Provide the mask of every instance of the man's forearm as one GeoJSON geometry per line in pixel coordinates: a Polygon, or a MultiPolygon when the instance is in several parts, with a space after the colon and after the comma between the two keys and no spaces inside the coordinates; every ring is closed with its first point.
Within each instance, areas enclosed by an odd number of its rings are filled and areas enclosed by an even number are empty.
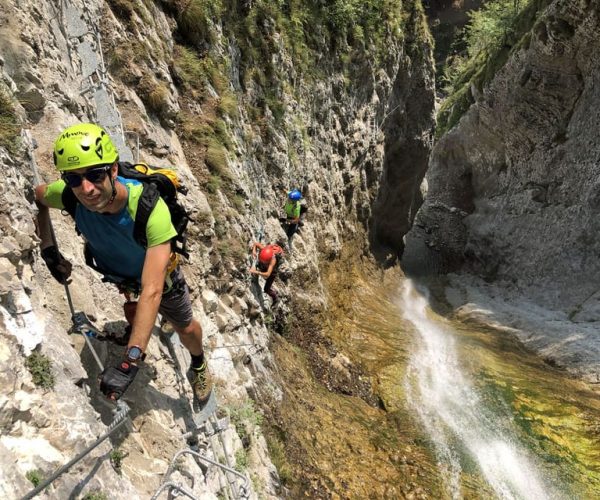
{"type": "Polygon", "coordinates": [[[162,290],[158,291],[148,291],[142,290],[138,304],[131,337],[128,343],[129,347],[135,345],[141,347],[145,352],[150,339],[152,330],[154,326],[162,297],[162,290]]]}
{"type": "Polygon", "coordinates": [[[37,223],[38,236],[40,237],[41,241],[41,248],[43,249],[54,244],[52,234],[50,216],[48,207],[45,206],[40,203],[37,203],[38,208],[37,223]]]}

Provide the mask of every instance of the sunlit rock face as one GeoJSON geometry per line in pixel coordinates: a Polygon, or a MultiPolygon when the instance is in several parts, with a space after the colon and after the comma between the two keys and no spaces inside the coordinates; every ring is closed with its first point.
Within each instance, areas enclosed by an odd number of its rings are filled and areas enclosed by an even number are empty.
{"type": "MultiPolygon", "coordinates": [[[[185,90],[197,82],[183,82],[176,52],[184,50],[173,34],[188,2],[20,1],[7,0],[0,5],[0,87],[12,99],[21,136],[10,151],[0,144],[0,231],[0,414],[1,438],[0,497],[20,497],[34,486],[26,475],[35,470],[45,477],[103,434],[112,419],[112,406],[98,390],[99,367],[81,336],[68,333],[72,323],[64,288],[52,279],[40,258],[35,226],[34,184],[58,179],[52,160],[52,144],[63,127],[109,114],[98,108],[83,71],[100,62],[90,55],[97,42],[91,27],[99,28],[109,86],[119,110],[130,149],[151,165],[174,167],[190,192],[183,201],[194,220],[188,231],[190,259],[183,267],[191,289],[194,313],[203,326],[205,350],[217,381],[220,411],[230,412],[263,389],[277,406],[283,393],[270,347],[273,318],[246,275],[248,246],[260,234],[265,241],[286,240],[279,218],[287,189],[298,187],[308,199],[310,212],[301,233],[295,236],[293,257],[288,258],[290,280],[276,282],[284,304],[297,300],[317,311],[327,305],[319,271],[320,259],[336,259],[348,239],[361,239],[360,249],[368,248],[367,234],[384,257],[397,255],[419,199],[418,188],[432,141],[433,95],[431,44],[424,29],[415,35],[411,25],[424,27],[423,13],[411,4],[415,18],[401,30],[386,30],[385,63],[377,68],[367,46],[352,52],[352,67],[340,69],[340,59],[325,36],[319,51],[319,79],[304,82],[271,18],[259,22],[259,37],[273,41],[268,58],[278,70],[266,83],[247,75],[255,68],[244,67],[239,47],[254,41],[239,40],[213,19],[213,38],[199,48],[199,60],[209,54],[224,65],[222,89],[207,76],[201,97],[185,90]],[[221,155],[227,175],[208,187],[206,179],[219,176],[208,169],[207,146],[189,139],[203,130],[228,98],[229,114],[220,110],[219,122],[229,150],[221,155]],[[24,363],[32,351],[46,356],[56,383],[51,389],[35,385],[24,363]],[[181,118],[192,117],[193,133],[186,135],[181,118]],[[89,58],[77,51],[86,42],[89,58]],[[33,159],[38,167],[39,181],[34,178],[33,159]],[[263,114],[255,117],[260,102],[263,114]]],[[[189,386],[182,376],[190,360],[185,349],[178,347],[174,355],[156,334],[150,341],[146,362],[125,397],[132,409],[130,424],[111,441],[126,457],[119,472],[110,464],[108,442],[58,480],[47,495],[51,498],[110,491],[110,498],[149,498],[157,490],[175,452],[187,444],[181,435],[190,430],[189,386]]],[[[84,264],[81,242],[70,219],[53,212],[54,227],[62,253],[75,265],[69,292],[76,310],[86,312],[98,328],[117,334],[124,329],[122,296],[84,264]]],[[[253,480],[253,497],[270,498],[282,494],[281,484],[258,425],[246,422],[223,431],[230,462],[244,465],[253,480]]],[[[198,498],[214,498],[224,487],[216,469],[202,467],[191,458],[179,467],[178,476],[198,498]]],[[[103,365],[116,364],[124,352],[123,346],[93,340],[103,365]]],[[[257,4],[245,1],[238,15],[246,17],[257,4]]],[[[283,307],[276,321],[284,324],[290,310],[283,307]]],[[[216,457],[204,437],[201,442],[209,456],[216,457]]]]}
{"type": "MultiPolygon", "coordinates": [[[[395,258],[402,253],[404,245],[402,239],[412,224],[417,209],[422,203],[420,185],[425,173],[432,145],[434,97],[433,86],[433,74],[420,58],[415,58],[418,63],[410,59],[411,63],[406,69],[401,68],[392,86],[390,111],[383,117],[381,128],[385,135],[383,165],[378,194],[373,206],[371,234],[372,246],[375,255],[384,262],[395,262],[395,258]]],[[[429,64],[433,64],[431,53],[426,46],[421,46],[424,51],[422,56],[429,64]]],[[[369,172],[368,162],[364,171],[369,172]]]]}
{"type": "Polygon", "coordinates": [[[473,276],[462,281],[452,276],[453,291],[446,298],[456,307],[471,302],[474,309],[480,306],[496,319],[536,334],[519,334],[526,343],[557,363],[594,379],[598,377],[600,346],[594,332],[594,322],[600,319],[597,290],[600,276],[598,228],[600,211],[599,194],[600,118],[598,114],[600,66],[598,30],[600,21],[596,2],[574,2],[559,0],[541,11],[531,30],[516,47],[505,64],[481,94],[472,89],[475,102],[452,130],[445,134],[434,147],[426,179],[429,191],[408,235],[401,265],[411,275],[432,275],[459,272],[473,276]],[[472,286],[480,287],[480,292],[473,292],[472,286]]]}
{"type": "Polygon", "coordinates": [[[599,20],[593,2],[556,1],[542,13],[528,36],[530,41],[518,48],[458,124],[436,144],[427,177],[429,191],[407,240],[407,249],[403,257],[404,268],[417,274],[429,268],[442,271],[468,269],[490,280],[500,279],[533,286],[531,291],[550,304],[578,303],[594,291],[600,271],[597,256],[600,244],[595,236],[598,223],[598,157],[600,143],[597,139],[599,120],[596,110],[600,96],[597,83],[600,73],[597,32],[599,20]]]}

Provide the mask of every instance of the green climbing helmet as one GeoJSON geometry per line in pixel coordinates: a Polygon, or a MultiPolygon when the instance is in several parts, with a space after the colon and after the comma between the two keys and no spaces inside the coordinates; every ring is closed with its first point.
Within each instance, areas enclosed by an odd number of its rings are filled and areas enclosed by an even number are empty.
{"type": "Polygon", "coordinates": [[[97,125],[90,123],[83,123],[69,127],[62,132],[55,142],[53,156],[55,165],[58,171],[68,171],[93,166],[111,164],[118,160],[118,152],[108,134],[104,129],[97,125]]]}

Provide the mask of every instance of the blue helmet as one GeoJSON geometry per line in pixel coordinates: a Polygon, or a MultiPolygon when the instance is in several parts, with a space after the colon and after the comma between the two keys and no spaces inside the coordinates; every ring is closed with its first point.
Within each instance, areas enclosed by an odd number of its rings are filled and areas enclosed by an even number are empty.
{"type": "Polygon", "coordinates": [[[302,197],[302,195],[300,191],[296,189],[294,189],[288,193],[288,198],[293,201],[297,201],[301,199],[302,197]]]}

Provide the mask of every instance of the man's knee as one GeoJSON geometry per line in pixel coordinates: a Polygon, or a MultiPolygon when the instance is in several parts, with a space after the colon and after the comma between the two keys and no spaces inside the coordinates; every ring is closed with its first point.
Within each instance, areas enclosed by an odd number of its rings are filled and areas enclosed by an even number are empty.
{"type": "Polygon", "coordinates": [[[202,334],[202,329],[200,324],[197,320],[193,319],[187,326],[178,326],[174,328],[180,335],[187,336],[197,336],[202,334]]]}

